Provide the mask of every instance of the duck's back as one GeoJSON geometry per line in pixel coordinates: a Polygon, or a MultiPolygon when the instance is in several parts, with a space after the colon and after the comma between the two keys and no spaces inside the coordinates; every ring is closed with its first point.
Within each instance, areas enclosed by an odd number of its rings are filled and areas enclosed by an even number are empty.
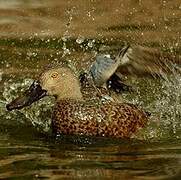
{"type": "Polygon", "coordinates": [[[148,117],[145,112],[144,112],[134,105],[130,104],[122,103],[116,103],[112,102],[102,103],[94,105],[80,101],[68,100],[62,100],[58,102],[55,106],[53,114],[52,121],[53,132],[56,134],[64,134],[71,135],[76,134],[76,135],[99,136],[112,137],[123,138],[127,138],[134,134],[139,128],[143,127],[147,122],[148,117]]]}

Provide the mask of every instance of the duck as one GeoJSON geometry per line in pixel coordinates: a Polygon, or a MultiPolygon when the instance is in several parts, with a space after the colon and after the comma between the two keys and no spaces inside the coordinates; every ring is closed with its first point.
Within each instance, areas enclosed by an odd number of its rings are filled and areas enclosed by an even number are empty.
{"type": "Polygon", "coordinates": [[[7,110],[10,111],[17,109],[21,109],[30,105],[46,96],[55,96],[55,104],[52,111],[52,132],[55,136],[60,135],[75,135],[97,137],[129,138],[133,137],[139,130],[146,126],[150,114],[133,104],[127,103],[120,103],[113,101],[101,101],[93,103],[87,99],[85,100],[82,95],[79,78],[75,72],[69,67],[65,63],[60,63],[58,66],[49,68],[43,71],[40,75],[32,84],[22,95],[6,105],[7,110]]]}

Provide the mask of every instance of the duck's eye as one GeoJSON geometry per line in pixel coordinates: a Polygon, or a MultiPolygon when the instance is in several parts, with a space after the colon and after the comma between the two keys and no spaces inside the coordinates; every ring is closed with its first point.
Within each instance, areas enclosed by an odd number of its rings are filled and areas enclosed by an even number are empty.
{"type": "Polygon", "coordinates": [[[58,77],[58,73],[56,72],[54,73],[50,76],[54,79],[58,77]]]}

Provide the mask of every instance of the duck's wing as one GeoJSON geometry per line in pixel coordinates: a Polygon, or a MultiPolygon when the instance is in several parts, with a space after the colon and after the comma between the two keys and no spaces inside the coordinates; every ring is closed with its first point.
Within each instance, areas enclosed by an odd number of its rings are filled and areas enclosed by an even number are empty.
{"type": "Polygon", "coordinates": [[[106,85],[106,83],[110,77],[114,74],[117,69],[119,65],[120,60],[117,58],[114,59],[109,56],[111,55],[98,55],[95,60],[92,64],[90,68],[89,73],[92,78],[94,82],[97,87],[102,87],[106,85]]]}
{"type": "Polygon", "coordinates": [[[90,85],[94,86],[94,88],[99,88],[103,87],[109,89],[111,89],[116,92],[126,91],[130,91],[132,88],[124,83],[123,81],[120,73],[115,74],[115,73],[120,65],[120,62],[122,58],[123,58],[129,47],[129,44],[128,46],[124,46],[120,51],[118,55],[114,58],[111,58],[110,55],[100,55],[96,56],[95,60],[90,67],[89,71],[86,73],[84,72],[80,74],[79,79],[82,87],[84,87],[90,85]]]}
{"type": "Polygon", "coordinates": [[[175,70],[174,67],[175,64],[181,64],[181,58],[178,56],[172,55],[168,53],[160,51],[160,50],[153,48],[144,47],[135,45],[131,45],[133,46],[129,46],[129,47],[120,60],[120,64],[115,73],[128,74],[140,76],[150,75],[154,77],[158,76],[162,76],[166,74],[172,73],[175,70]]]}
{"type": "Polygon", "coordinates": [[[128,46],[124,46],[120,51],[118,55],[114,58],[111,58],[110,55],[98,55],[95,60],[92,64],[88,73],[92,78],[94,83],[97,87],[108,87],[120,92],[120,91],[124,90],[128,90],[127,85],[123,83],[122,78],[119,76],[115,74],[115,73],[120,65],[121,59],[122,59],[129,48],[129,44],[128,46]],[[117,87],[117,88],[115,87],[116,85],[117,87]]]}
{"type": "Polygon", "coordinates": [[[95,60],[92,64],[87,74],[80,74],[80,82],[85,85],[88,81],[87,79],[93,83],[95,87],[107,87],[108,89],[112,89],[116,92],[129,91],[133,89],[124,83],[122,79],[123,75],[145,76],[160,77],[165,77],[165,74],[171,73],[176,70],[174,64],[181,64],[181,58],[171,54],[160,51],[159,49],[144,47],[137,45],[127,45],[123,47],[115,58],[111,58],[109,55],[98,55],[95,60]]]}

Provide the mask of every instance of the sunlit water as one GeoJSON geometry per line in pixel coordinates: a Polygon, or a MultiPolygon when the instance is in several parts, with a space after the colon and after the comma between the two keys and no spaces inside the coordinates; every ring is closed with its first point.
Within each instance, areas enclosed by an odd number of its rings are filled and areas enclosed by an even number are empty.
{"type": "Polygon", "coordinates": [[[7,112],[5,105],[24,91],[31,83],[43,66],[53,61],[58,62],[63,57],[79,69],[86,69],[94,59],[95,55],[99,53],[114,54],[126,41],[145,44],[149,46],[160,47],[165,51],[179,53],[180,32],[178,22],[180,6],[179,1],[172,4],[164,1],[160,4],[155,4],[155,9],[148,11],[150,5],[137,1],[125,3],[121,0],[119,4],[124,14],[120,14],[117,4],[112,2],[109,9],[105,3],[101,4],[94,0],[90,6],[80,2],[52,1],[43,1],[39,3],[32,1],[14,1],[6,3],[0,2],[0,8],[6,15],[4,19],[0,21],[2,26],[0,45],[0,89],[1,93],[0,102],[0,179],[59,179],[63,178],[74,179],[181,179],[181,173],[181,77],[179,67],[177,72],[173,71],[173,75],[166,76],[162,79],[128,77],[126,81],[136,89],[133,93],[122,93],[124,101],[136,104],[152,114],[146,128],[142,130],[132,140],[120,140],[100,138],[76,137],[60,137],[54,140],[51,136],[51,110],[55,99],[47,97],[27,108],[11,112],[7,112]],[[112,20],[106,20],[105,16],[116,20],[121,16],[124,23],[115,25],[112,20]],[[63,19],[57,7],[65,9],[63,19]],[[19,13],[21,8],[25,9],[22,17],[19,13]],[[159,7],[164,12],[164,16],[159,14],[159,7]],[[140,27],[136,24],[137,20],[141,23],[140,27]],[[146,15],[140,17],[139,12],[146,15]],[[28,16],[31,23],[27,23],[28,16]],[[14,28],[15,23],[19,28],[14,28]],[[141,36],[143,42],[139,41],[141,36]],[[7,14],[12,11],[12,15],[7,14]],[[39,20],[37,25],[37,15],[39,20]],[[59,18],[62,20],[60,24],[59,18]]]}

